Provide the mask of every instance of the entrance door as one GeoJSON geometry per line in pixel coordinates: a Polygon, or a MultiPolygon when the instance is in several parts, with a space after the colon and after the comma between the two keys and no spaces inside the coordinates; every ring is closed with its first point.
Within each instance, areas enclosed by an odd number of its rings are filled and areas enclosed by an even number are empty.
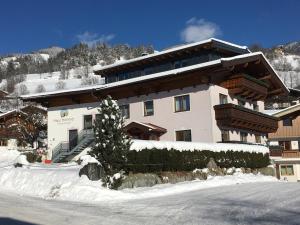
{"type": "Polygon", "coordinates": [[[69,130],[69,151],[71,151],[76,145],[77,147],[78,141],[78,130],[76,129],[72,130],[69,130]]]}

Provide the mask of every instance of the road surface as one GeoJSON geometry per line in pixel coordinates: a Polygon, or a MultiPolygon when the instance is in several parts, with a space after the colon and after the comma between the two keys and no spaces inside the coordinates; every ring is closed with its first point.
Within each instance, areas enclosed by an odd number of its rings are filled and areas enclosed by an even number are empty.
{"type": "Polygon", "coordinates": [[[35,198],[15,195],[10,193],[0,193],[0,225],[23,225],[42,224],[61,225],[70,224],[74,225],[81,224],[87,225],[94,224],[107,224],[111,225],[118,224],[124,225],[129,224],[148,225],[162,224],[166,225],[175,224],[199,224],[203,225],[234,224],[265,224],[274,225],[278,224],[291,225],[300,225],[300,184],[296,183],[292,183],[271,182],[269,183],[258,183],[244,184],[206,189],[175,195],[116,203],[117,202],[90,204],[51,200],[46,200],[35,198]]]}

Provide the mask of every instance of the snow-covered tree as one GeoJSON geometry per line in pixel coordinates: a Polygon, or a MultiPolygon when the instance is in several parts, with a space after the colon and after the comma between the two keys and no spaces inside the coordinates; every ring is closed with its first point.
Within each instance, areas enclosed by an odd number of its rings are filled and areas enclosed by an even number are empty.
{"type": "Polygon", "coordinates": [[[36,88],[36,93],[42,93],[46,91],[46,90],[43,84],[39,84],[36,88]]]}
{"type": "Polygon", "coordinates": [[[90,155],[96,158],[101,164],[106,174],[104,181],[107,184],[111,184],[113,175],[123,170],[127,160],[127,154],[130,148],[131,141],[124,131],[124,119],[121,114],[120,110],[116,101],[111,98],[111,96],[109,96],[101,101],[98,110],[99,113],[96,118],[94,128],[95,142],[95,146],[91,149],[90,155]]]}
{"type": "Polygon", "coordinates": [[[61,90],[65,88],[66,85],[65,82],[64,82],[61,80],[56,83],[56,88],[57,90],[61,90]]]}

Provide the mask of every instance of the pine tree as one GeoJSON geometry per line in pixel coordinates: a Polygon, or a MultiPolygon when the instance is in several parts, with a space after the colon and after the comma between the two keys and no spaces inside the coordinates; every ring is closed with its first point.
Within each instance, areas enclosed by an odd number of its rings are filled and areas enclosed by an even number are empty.
{"type": "Polygon", "coordinates": [[[109,95],[107,98],[101,101],[98,111],[99,113],[96,118],[94,127],[95,141],[95,145],[90,153],[94,157],[100,162],[107,176],[106,178],[106,182],[109,182],[108,177],[113,176],[114,174],[124,170],[124,167],[127,161],[127,157],[129,149],[130,149],[131,141],[127,136],[123,129],[124,125],[124,120],[121,114],[120,110],[116,101],[111,98],[109,95]]]}

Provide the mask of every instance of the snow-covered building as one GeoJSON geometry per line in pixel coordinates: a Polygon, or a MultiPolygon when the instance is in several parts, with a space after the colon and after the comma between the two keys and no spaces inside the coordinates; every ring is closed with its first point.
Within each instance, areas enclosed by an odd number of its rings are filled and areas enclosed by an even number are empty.
{"type": "Polygon", "coordinates": [[[0,149],[16,149],[21,147],[25,147],[24,139],[28,136],[26,136],[25,132],[33,133],[37,128],[32,124],[30,124],[31,119],[28,119],[28,117],[32,117],[37,114],[41,114],[44,119],[47,115],[47,111],[44,108],[31,105],[27,105],[29,106],[24,106],[4,113],[0,113],[0,149]]]}
{"type": "Polygon", "coordinates": [[[279,118],[277,131],[268,135],[270,144],[270,154],[273,158],[277,169],[277,174],[278,178],[290,181],[300,181],[300,124],[300,104],[298,104],[293,106],[283,109],[274,113],[273,116],[279,118]]]}
{"type": "Polygon", "coordinates": [[[53,152],[53,157],[57,157],[64,149],[71,152],[77,152],[92,142],[91,128],[98,112],[97,108],[99,100],[109,95],[116,99],[126,120],[126,131],[133,137],[137,139],[172,141],[185,141],[214,143],[219,142],[256,143],[264,144],[266,140],[266,134],[277,130],[277,118],[262,113],[264,109],[264,100],[275,95],[284,95],[289,92],[268,61],[261,52],[251,53],[248,48],[216,39],[209,39],[204,41],[179,46],[159,52],[120,62],[100,68],[95,73],[105,78],[105,84],[96,86],[22,96],[24,101],[32,101],[40,103],[48,108],[48,146],[53,152]]]}

